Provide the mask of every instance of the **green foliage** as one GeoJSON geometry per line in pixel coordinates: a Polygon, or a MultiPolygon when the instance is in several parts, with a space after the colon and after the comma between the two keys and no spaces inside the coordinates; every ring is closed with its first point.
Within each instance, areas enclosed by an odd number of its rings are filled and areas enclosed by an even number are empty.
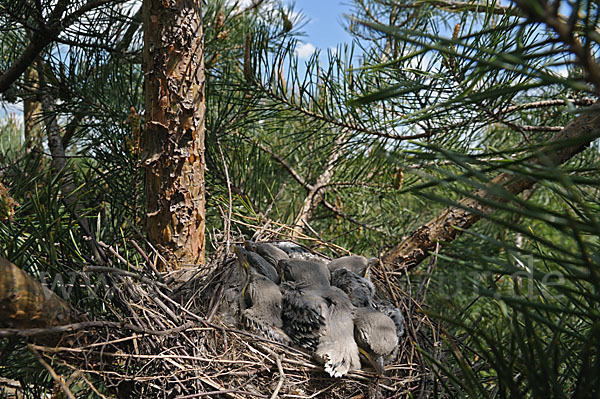
{"type": "MultiPolygon", "coordinates": [[[[415,158],[436,166],[419,171],[420,183],[406,189],[426,202],[460,207],[457,198],[472,197],[473,191],[484,187],[496,173],[507,172],[536,181],[538,185],[519,196],[495,190],[499,198],[484,201],[496,211],[439,253],[428,298],[433,313],[450,325],[444,340],[446,356],[427,356],[436,365],[440,396],[483,397],[595,397],[598,384],[599,261],[598,172],[600,159],[596,145],[562,166],[531,162],[551,136],[550,129],[529,127],[565,126],[576,114],[573,103],[587,94],[595,102],[597,87],[585,82],[585,70],[576,64],[570,47],[551,30],[512,15],[509,9],[499,16],[492,12],[501,6],[490,2],[487,9],[446,12],[443,6],[403,7],[402,3],[390,4],[358,2],[357,16],[352,23],[360,33],[386,44],[374,47],[365,69],[371,74],[370,85],[349,103],[360,107],[396,109],[408,125],[418,125],[431,134],[426,145],[419,143],[409,152],[415,158]],[[411,23],[382,24],[373,8],[411,23]],[[559,109],[547,100],[565,99],[559,109]],[[381,48],[394,48],[393,57],[388,50],[379,58],[381,48]]],[[[598,7],[577,1],[571,18],[573,25],[587,33],[598,28],[594,16],[598,7]]],[[[598,44],[592,34],[581,39],[595,52],[598,44]]]]}
{"type": "MultiPolygon", "coordinates": [[[[500,397],[591,397],[597,384],[598,266],[598,144],[560,166],[531,162],[556,131],[580,114],[577,107],[596,101],[596,90],[569,48],[552,30],[521,17],[519,8],[504,9],[492,2],[481,8],[464,6],[450,12],[438,3],[358,2],[348,29],[356,35],[361,58],[357,60],[355,49],[347,48],[330,55],[325,63],[316,55],[305,65],[306,75],[299,72],[292,42],[281,42],[273,55],[260,36],[254,38],[253,49],[264,49],[253,56],[253,79],[230,83],[228,92],[248,94],[228,97],[227,101],[238,102],[249,128],[232,129],[233,134],[222,138],[226,150],[230,179],[252,206],[251,215],[270,209],[270,218],[292,224],[302,205],[308,184],[314,184],[333,153],[340,154],[324,197],[331,207],[318,206],[310,223],[319,236],[367,256],[377,254],[440,213],[447,206],[459,206],[458,200],[484,188],[500,172],[537,181],[536,187],[518,196],[492,188],[499,198],[484,201],[495,210],[439,254],[427,300],[432,310],[449,325],[442,357],[429,354],[430,361],[437,364],[439,396],[500,397]]],[[[580,32],[595,24],[592,11],[578,2],[580,20],[573,22],[580,32]]],[[[595,38],[581,38],[597,52],[595,38]]]]}
{"type": "MultiPolygon", "coordinates": [[[[323,202],[315,206],[308,226],[323,239],[367,256],[378,255],[458,201],[485,187],[499,173],[507,172],[536,181],[535,187],[518,196],[496,189],[497,198],[485,200],[494,210],[452,243],[442,247],[430,274],[413,273],[411,281],[433,277],[426,299],[428,311],[443,320],[442,354],[424,353],[436,372],[434,392],[443,397],[592,397],[597,394],[600,329],[598,301],[600,278],[599,161],[597,142],[562,166],[531,162],[556,131],[580,114],[581,106],[596,102],[598,89],[588,66],[553,28],[543,22],[542,1],[529,2],[536,24],[517,7],[505,8],[499,3],[460,2],[454,8],[444,1],[396,2],[357,0],[347,28],[356,41],[327,54],[317,54],[302,66],[294,54],[304,19],[278,2],[266,1],[259,7],[243,12],[226,1],[208,1],[203,11],[206,52],[208,241],[217,245],[231,212],[294,225],[309,190],[330,166],[331,173],[322,190],[323,202]]],[[[120,250],[132,265],[140,259],[127,240],[140,238],[145,211],[138,128],[143,126],[143,110],[139,2],[111,2],[67,28],[42,56],[44,77],[64,134],[77,200],[97,239],[120,250]]],[[[59,182],[66,177],[51,170],[45,145],[28,152],[21,147],[21,125],[11,118],[0,124],[0,176],[16,206],[0,206],[0,253],[39,278],[69,278],[90,263],[91,255],[85,235],[73,214],[63,205],[59,182]]],[[[28,27],[37,20],[29,2],[12,0],[0,7],[0,72],[13,64],[28,42],[28,27]]],[[[598,53],[598,5],[592,2],[558,2],[560,11],[572,13],[570,21],[585,52],[598,53]]],[[[32,358],[25,350],[7,342],[1,374],[18,380],[29,373],[32,358]]],[[[64,296],[80,309],[93,313],[119,312],[110,301],[102,301],[83,284],[64,296]]],[[[8,101],[36,98],[21,80],[2,97],[8,101]]],[[[237,225],[241,233],[251,236],[253,228],[237,225]]],[[[54,288],[61,295],[65,280],[54,288]]],[[[54,115],[41,115],[41,123],[54,115]]]]}
{"type": "Polygon", "coordinates": [[[22,135],[22,123],[14,113],[7,116],[7,117],[0,119],[0,153],[6,154],[12,152],[18,152],[21,148],[23,142],[22,135]]]}

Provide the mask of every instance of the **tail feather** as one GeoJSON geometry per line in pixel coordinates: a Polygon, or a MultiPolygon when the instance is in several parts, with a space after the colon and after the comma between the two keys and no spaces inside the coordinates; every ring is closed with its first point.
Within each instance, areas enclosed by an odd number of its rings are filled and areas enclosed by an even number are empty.
{"type": "Polygon", "coordinates": [[[351,370],[360,369],[360,361],[358,348],[353,339],[350,339],[334,341],[325,338],[318,345],[315,353],[317,360],[324,364],[324,369],[331,377],[341,377],[345,375],[351,370]]]}

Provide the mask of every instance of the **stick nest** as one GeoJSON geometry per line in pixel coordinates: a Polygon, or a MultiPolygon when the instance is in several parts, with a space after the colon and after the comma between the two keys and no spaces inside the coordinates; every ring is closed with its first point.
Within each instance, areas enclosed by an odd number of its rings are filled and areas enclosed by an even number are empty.
{"type": "MultiPolygon", "coordinates": [[[[372,270],[372,277],[377,289],[377,296],[391,300],[405,314],[406,332],[401,342],[398,360],[386,366],[386,375],[379,379],[371,368],[365,367],[342,378],[330,378],[306,351],[273,342],[244,330],[237,324],[236,293],[236,257],[222,244],[203,268],[184,268],[158,277],[151,272],[122,273],[118,271],[105,273],[110,282],[112,298],[106,302],[113,316],[113,321],[93,321],[76,325],[58,341],[34,339],[29,349],[42,355],[60,374],[67,387],[73,392],[76,383],[102,397],[108,397],[115,393],[120,397],[169,398],[223,397],[236,398],[379,398],[428,396],[433,388],[434,375],[422,353],[436,356],[439,347],[437,326],[422,312],[417,296],[422,296],[427,283],[412,287],[407,276],[379,266],[372,270]],[[407,292],[419,293],[412,298],[407,292]]],[[[323,248],[323,243],[314,240],[314,247],[323,248]]]]}

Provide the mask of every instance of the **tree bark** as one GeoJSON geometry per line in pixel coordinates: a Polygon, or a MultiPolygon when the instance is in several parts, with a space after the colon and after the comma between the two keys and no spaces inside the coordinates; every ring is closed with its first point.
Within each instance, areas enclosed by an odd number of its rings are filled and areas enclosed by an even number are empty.
{"type": "MultiPolygon", "coordinates": [[[[146,120],[141,142],[146,178],[147,223],[146,228],[149,241],[162,252],[171,269],[183,264],[204,263],[205,237],[205,194],[204,171],[205,167],[204,144],[205,129],[204,68],[204,48],[201,18],[201,2],[190,0],[143,0],[144,53],[143,58],[145,77],[144,91],[146,112],[146,120]]],[[[161,265],[163,271],[168,265],[161,265]]]]}
{"type": "Polygon", "coordinates": [[[0,257],[0,323],[3,327],[18,328],[38,328],[47,327],[70,323],[79,320],[75,312],[68,303],[3,257],[0,257]]]}
{"type": "Polygon", "coordinates": [[[39,64],[36,60],[32,64],[25,73],[25,83],[31,92],[23,101],[24,133],[25,141],[28,148],[33,148],[41,143],[41,103],[38,97],[39,89],[39,76],[38,72],[39,64]]]}
{"type": "MultiPolygon", "coordinates": [[[[492,200],[496,202],[506,202],[511,195],[517,195],[534,185],[536,181],[524,177],[516,176],[510,173],[501,173],[489,182],[488,187],[473,192],[471,196],[461,199],[456,206],[448,207],[439,215],[416,230],[407,238],[398,244],[383,256],[383,262],[394,265],[396,269],[412,269],[425,259],[435,248],[438,242],[445,244],[450,243],[462,233],[461,229],[467,229],[483,217],[492,213],[496,208],[485,201],[492,200]],[[501,192],[508,195],[498,196],[501,192]]],[[[559,165],[585,149],[592,141],[600,136],[600,104],[588,108],[585,113],[576,118],[550,140],[548,144],[540,149],[538,156],[529,161],[534,165],[559,165]]]]}

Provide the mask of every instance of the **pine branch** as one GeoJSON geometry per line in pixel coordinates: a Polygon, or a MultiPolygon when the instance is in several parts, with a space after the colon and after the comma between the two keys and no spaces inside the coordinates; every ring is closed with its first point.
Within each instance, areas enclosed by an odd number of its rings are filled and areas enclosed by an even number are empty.
{"type": "Polygon", "coordinates": [[[360,221],[349,215],[341,211],[336,207],[332,204],[325,200],[323,200],[322,203],[325,207],[338,216],[356,225],[375,232],[388,236],[391,235],[386,231],[377,227],[369,225],[360,221]]]}
{"type": "Polygon", "coordinates": [[[113,0],[105,0],[91,1],[76,10],[63,18],[61,17],[70,2],[66,0],[61,0],[57,4],[48,19],[49,24],[40,26],[34,33],[30,42],[21,55],[9,68],[0,75],[0,93],[5,92],[27,69],[47,46],[55,40],[61,32],[76,21],[80,17],[86,13],[106,4],[114,2],[113,0]]]}
{"type": "Polygon", "coordinates": [[[293,102],[286,98],[275,93],[263,87],[258,87],[263,90],[264,90],[266,94],[274,100],[288,107],[290,110],[309,117],[332,125],[338,128],[351,130],[358,133],[363,133],[371,136],[400,141],[414,140],[416,139],[429,138],[433,135],[433,131],[427,131],[423,133],[408,135],[400,135],[379,131],[372,130],[340,119],[329,118],[325,116],[312,111],[293,102]]]}
{"type": "Polygon", "coordinates": [[[472,12],[490,13],[496,15],[507,15],[519,17],[525,17],[519,9],[512,7],[486,3],[483,4],[467,2],[442,0],[423,0],[402,4],[397,4],[398,7],[405,8],[420,8],[427,4],[437,8],[448,11],[455,12],[467,11],[472,12]]]}
{"type": "Polygon", "coordinates": [[[65,205],[74,215],[80,226],[86,235],[91,239],[87,241],[90,249],[94,257],[97,262],[104,263],[107,259],[102,249],[98,245],[86,219],[82,217],[83,209],[81,205],[75,197],[76,188],[74,183],[72,174],[67,168],[66,156],[62,138],[60,132],[60,128],[57,121],[58,116],[54,104],[54,99],[46,92],[41,93],[41,104],[43,112],[50,116],[46,120],[46,130],[48,138],[48,144],[52,157],[52,165],[56,173],[65,172],[61,184],[62,200],[65,205]]]}
{"type": "MultiPolygon", "coordinates": [[[[477,190],[469,196],[458,201],[457,205],[446,208],[439,215],[416,230],[405,239],[394,247],[383,256],[383,262],[395,265],[397,269],[412,269],[419,265],[435,248],[438,243],[447,244],[455,240],[465,230],[484,217],[493,213],[495,208],[492,202],[507,202],[508,197],[517,195],[530,188],[537,182],[533,179],[518,176],[505,172],[492,179],[486,188],[477,190]],[[496,195],[499,191],[509,195],[500,197],[496,195]]],[[[530,161],[533,165],[558,165],[565,162],[582,151],[594,140],[600,137],[600,105],[597,104],[587,109],[585,113],[571,121],[561,132],[557,134],[543,147],[539,151],[539,155],[530,161]]]]}
{"type": "Polygon", "coordinates": [[[309,191],[312,189],[312,185],[307,182],[288,162],[270,149],[266,146],[258,142],[254,142],[260,149],[268,154],[277,162],[284,167],[293,178],[302,186],[309,191]]]}
{"type": "Polygon", "coordinates": [[[588,106],[592,105],[595,101],[590,98],[582,98],[580,99],[562,99],[544,100],[530,103],[520,104],[514,105],[500,111],[501,114],[511,113],[517,111],[549,107],[572,104],[582,106],[588,106]]]}
{"type": "Polygon", "coordinates": [[[566,18],[558,13],[558,6],[553,2],[551,3],[546,0],[531,1],[527,0],[515,0],[515,2],[528,16],[532,20],[543,23],[555,32],[559,40],[563,42],[571,53],[576,56],[578,63],[587,73],[587,78],[589,82],[593,83],[598,91],[600,87],[600,64],[596,63],[596,58],[590,45],[583,45],[575,33],[576,23],[579,17],[579,2],[574,6],[571,17],[566,18]]]}

